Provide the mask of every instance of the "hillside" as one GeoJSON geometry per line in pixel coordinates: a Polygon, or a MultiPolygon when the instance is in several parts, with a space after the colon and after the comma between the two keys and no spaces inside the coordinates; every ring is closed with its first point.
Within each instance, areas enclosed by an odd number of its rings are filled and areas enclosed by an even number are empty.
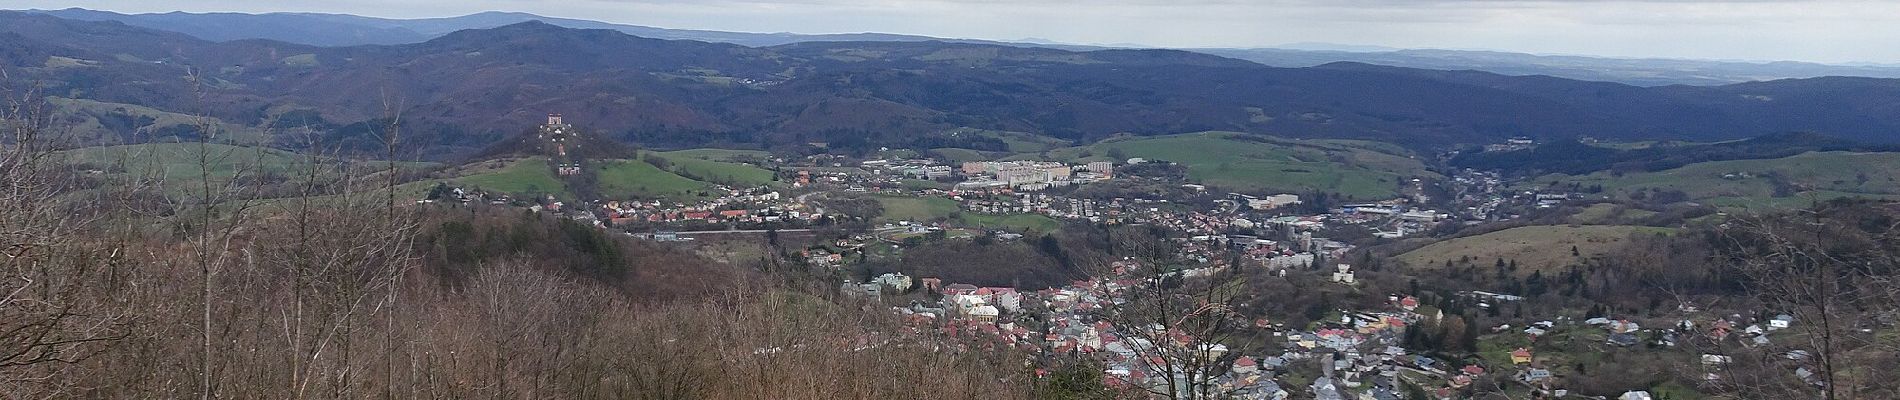
{"type": "Polygon", "coordinates": [[[1294,140],[1228,132],[1203,132],[1205,133],[1114,139],[1086,146],[1049,151],[1051,158],[1072,161],[1085,161],[1136,158],[1170,161],[1188,166],[1188,176],[1205,184],[1238,190],[1307,193],[1318,191],[1335,192],[1361,199],[1381,199],[1393,197],[1402,181],[1437,176],[1424,169],[1424,163],[1401,154],[1403,150],[1378,147],[1350,141],[1294,140]]]}
{"type": "Polygon", "coordinates": [[[670,172],[691,179],[737,187],[752,187],[771,184],[775,181],[773,172],[750,164],[730,162],[732,154],[721,154],[704,151],[685,150],[673,152],[656,153],[648,152],[642,155],[646,157],[660,157],[668,160],[671,167],[670,172]]]}
{"type": "Polygon", "coordinates": [[[638,160],[603,160],[598,166],[599,189],[602,195],[610,199],[630,198],[635,199],[666,198],[679,198],[699,195],[701,190],[708,188],[708,184],[661,169],[649,163],[638,160]]]}
{"type": "MultiPolygon", "coordinates": [[[[199,13],[127,14],[73,8],[38,12],[78,20],[121,22],[133,26],[174,31],[213,41],[264,39],[316,46],[390,45],[422,42],[457,30],[492,28],[520,22],[537,21],[568,28],[613,30],[642,37],[728,43],[757,47],[820,41],[883,41],[912,42],[931,41],[1084,50],[1100,47],[1059,44],[1042,41],[1007,42],[879,33],[821,34],[761,33],[671,29],[506,12],[487,12],[447,18],[391,19],[339,14],[299,13],[199,13]]],[[[1831,76],[1857,76],[1900,78],[1900,67],[1837,65],[1796,62],[1747,62],[1708,60],[1652,59],[1541,55],[1488,51],[1425,49],[1378,49],[1343,51],[1333,47],[1309,48],[1290,46],[1283,48],[1211,48],[1190,50],[1256,62],[1269,66],[1295,68],[1316,66],[1337,62],[1354,62],[1412,68],[1444,70],[1478,70],[1509,75],[1543,75],[1582,80],[1615,82],[1643,86],[1661,86],[1682,84],[1707,86],[1779,79],[1831,76]]]]}
{"type": "Polygon", "coordinates": [[[80,148],[63,152],[68,161],[117,173],[134,173],[145,174],[152,178],[175,182],[187,182],[197,180],[202,170],[200,161],[209,166],[212,175],[231,175],[234,171],[242,169],[254,173],[284,173],[305,156],[283,150],[216,144],[180,143],[150,143],[80,148]]]}
{"type": "Polygon", "coordinates": [[[449,180],[468,186],[473,189],[515,194],[534,193],[542,193],[571,198],[573,194],[567,189],[566,184],[553,174],[545,158],[526,158],[513,160],[492,160],[464,166],[455,173],[462,175],[449,180]]]}
{"type": "Polygon", "coordinates": [[[1811,152],[1782,158],[1701,162],[1663,171],[1624,173],[1601,172],[1584,175],[1552,174],[1532,181],[1545,184],[1552,182],[1580,187],[1601,187],[1606,194],[1621,198],[1656,196],[1656,192],[1680,192],[1684,195],[1678,200],[1698,201],[1721,206],[1751,208],[1784,208],[1805,206],[1815,199],[1824,200],[1843,197],[1900,198],[1900,161],[1900,153],[1811,152]]]}
{"type": "MultiPolygon", "coordinates": [[[[590,163],[595,180],[595,189],[603,199],[668,199],[677,200],[702,196],[713,183],[686,177],[639,160],[605,159],[590,163]]],[[[573,200],[577,194],[571,183],[556,176],[542,156],[516,159],[498,159],[475,162],[447,172],[448,177],[441,179],[478,189],[514,194],[552,194],[562,199],[573,200]]],[[[758,181],[769,182],[769,172],[738,164],[710,162],[695,163],[690,159],[683,159],[684,163],[673,165],[676,171],[700,171],[716,181],[758,181]],[[763,177],[752,174],[761,171],[768,175],[763,177]]]]}
{"type": "Polygon", "coordinates": [[[633,35],[663,39],[732,43],[749,46],[768,46],[811,41],[945,41],[1051,47],[1086,47],[1058,45],[940,38],[911,35],[873,33],[829,34],[755,33],[660,28],[565,18],[557,18],[517,12],[486,12],[446,18],[395,19],[340,14],[310,13],[190,13],[184,12],[129,14],[75,8],[32,11],[71,19],[93,21],[115,21],[134,26],[175,31],[212,41],[229,41],[249,39],[264,39],[317,46],[391,45],[422,42],[458,30],[483,29],[531,21],[578,29],[610,29],[633,35]]]}
{"type": "Polygon", "coordinates": [[[1515,260],[1527,273],[1531,270],[1547,270],[1573,265],[1583,259],[1609,253],[1617,249],[1633,235],[1672,233],[1672,229],[1631,226],[1593,225],[1541,225],[1507,229],[1473,236],[1444,240],[1398,255],[1395,259],[1417,268],[1440,268],[1448,261],[1465,260],[1482,267],[1488,267],[1496,260],[1515,260]],[[1579,255],[1573,256],[1570,250],[1574,246],[1579,255]]]}
{"type": "Polygon", "coordinates": [[[1578,175],[1599,171],[1622,172],[1651,172],[1676,168],[1699,162],[1715,161],[1782,158],[1815,151],[1890,152],[1900,150],[1900,145],[1863,143],[1812,133],[1787,133],[1711,143],[1686,143],[1674,141],[1592,142],[1565,140],[1539,144],[1532,148],[1509,151],[1479,151],[1475,148],[1460,152],[1448,162],[1451,166],[1505,171],[1511,175],[1526,176],[1547,173],[1578,175]]]}
{"type": "Polygon", "coordinates": [[[1273,68],[1239,60],[1172,50],[1075,51],[945,42],[808,42],[759,48],[728,44],[642,38],[611,30],[572,29],[536,22],[453,32],[425,42],[387,46],[318,47],[260,40],[219,42],[107,22],[76,21],[22,13],[0,12],[0,64],[18,72],[12,78],[53,83],[44,90],[107,103],[133,104],[173,113],[204,114],[229,123],[258,127],[287,116],[329,133],[330,142],[374,148],[373,134],[394,111],[402,115],[409,145],[434,160],[464,156],[512,136],[548,112],[561,112],[614,138],[665,148],[820,142],[898,144],[964,127],[1034,134],[1083,143],[1123,133],[1149,135],[1224,130],[1313,138],[1367,139],[1421,147],[1490,142],[1517,135],[1556,138],[1590,135],[1610,139],[1722,140],[1792,131],[1817,131],[1855,140],[1892,142],[1899,123],[1900,80],[1823,78],[1711,87],[1644,87],[1563,79],[1336,64],[1307,68],[1273,68]],[[184,80],[187,70],[200,71],[201,87],[184,80]]]}
{"type": "Polygon", "coordinates": [[[1645,59],[1575,56],[1543,55],[1489,51],[1426,49],[1351,51],[1304,49],[1259,48],[1255,49],[1195,49],[1202,52],[1247,60],[1278,67],[1307,67],[1339,62],[1350,62],[1435,70],[1476,70],[1508,75],[1542,75],[1582,80],[1615,82],[1643,86],[1690,85],[1712,86],[1763,80],[1833,76],[1860,76],[1900,78],[1900,69],[1887,66],[1849,66],[1796,62],[1757,62],[1667,59],[1645,59]]]}

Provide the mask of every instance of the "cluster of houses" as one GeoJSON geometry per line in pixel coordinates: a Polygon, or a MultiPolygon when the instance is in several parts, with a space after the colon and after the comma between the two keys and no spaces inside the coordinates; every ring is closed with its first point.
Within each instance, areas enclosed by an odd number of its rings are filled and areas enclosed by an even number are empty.
{"type": "MultiPolygon", "coordinates": [[[[1320,375],[1309,388],[1320,398],[1353,399],[1399,399],[1401,369],[1432,368],[1439,363],[1427,357],[1409,355],[1399,346],[1404,328],[1423,317],[1407,310],[1417,308],[1417,300],[1409,297],[1394,303],[1411,305],[1400,310],[1346,313],[1338,320],[1311,330],[1288,329],[1262,319],[1252,322],[1255,328],[1268,330],[1285,341],[1279,353],[1262,355],[1233,355],[1223,344],[1199,341],[1183,333],[1154,327],[1120,326],[1098,319],[1101,312],[1124,302],[1129,292],[1140,286],[1132,276],[1134,262],[1112,263],[1114,273],[1026,294],[1011,288],[983,287],[965,284],[945,284],[935,279],[922,279],[924,287],[943,295],[940,308],[919,304],[894,308],[909,319],[942,325],[939,329],[949,335],[980,335],[1003,345],[1052,354],[1088,356],[1104,363],[1106,384],[1139,392],[1163,390],[1173,378],[1176,389],[1221,393],[1243,399],[1286,399],[1291,395],[1284,380],[1291,372],[1291,363],[1311,361],[1320,365],[1320,375]],[[1043,311],[1044,330],[1030,338],[1012,315],[1037,310],[1043,311]],[[1163,364],[1208,366],[1207,372],[1187,383],[1184,376],[1165,376],[1163,364]],[[1197,357],[1198,364],[1185,362],[1180,357],[1197,357]]],[[[861,293],[869,289],[852,288],[861,293]]],[[[1450,376],[1448,382],[1461,381],[1450,376]]]]}
{"type": "Polygon", "coordinates": [[[748,189],[726,189],[720,197],[688,205],[657,200],[649,201],[608,201],[599,204],[599,211],[614,226],[630,226],[642,223],[659,224],[693,222],[727,222],[752,223],[810,221],[823,217],[823,211],[795,201],[770,188],[761,187],[748,189]]]}
{"type": "Polygon", "coordinates": [[[1037,193],[1023,193],[1004,190],[1000,191],[953,191],[948,193],[949,198],[958,202],[961,209],[971,213],[997,215],[1018,214],[1040,214],[1062,219],[1081,219],[1093,222],[1114,222],[1132,211],[1134,203],[1119,199],[1104,201],[1074,198],[1037,193]]]}

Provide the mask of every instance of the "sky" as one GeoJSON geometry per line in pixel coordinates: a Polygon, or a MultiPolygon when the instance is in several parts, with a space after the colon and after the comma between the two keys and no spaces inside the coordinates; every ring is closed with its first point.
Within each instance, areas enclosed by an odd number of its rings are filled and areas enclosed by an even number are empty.
{"type": "Polygon", "coordinates": [[[518,11],[543,15],[670,28],[757,32],[831,33],[875,32],[999,40],[1043,39],[1078,44],[1135,44],[1163,47],[1268,47],[1293,43],[1327,43],[1405,48],[1476,49],[1552,54],[1737,60],[1900,63],[1900,0],[1111,0],[240,0],[8,0],[6,8],[86,8],[125,12],[329,12],[393,18],[447,17],[485,11],[518,11]]]}

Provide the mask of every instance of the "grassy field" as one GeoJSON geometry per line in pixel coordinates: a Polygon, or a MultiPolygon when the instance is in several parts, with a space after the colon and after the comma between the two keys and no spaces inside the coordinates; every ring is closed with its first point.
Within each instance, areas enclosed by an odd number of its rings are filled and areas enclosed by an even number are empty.
{"type": "Polygon", "coordinates": [[[1401,181],[1415,177],[1435,177],[1420,161],[1401,155],[1404,151],[1387,145],[1360,141],[1330,140],[1293,140],[1224,132],[1206,132],[1190,134],[1112,139],[1088,146],[1050,150],[1049,158],[1074,162],[1109,160],[1110,154],[1168,161],[1187,165],[1190,178],[1210,185],[1252,191],[1310,192],[1315,191],[1337,192],[1360,199],[1378,199],[1394,197],[1401,181]]]}
{"type": "Polygon", "coordinates": [[[202,156],[209,166],[211,175],[229,176],[240,170],[250,173],[259,172],[284,172],[305,157],[285,150],[217,144],[206,144],[202,147],[196,143],[150,143],[80,148],[62,152],[69,162],[90,164],[96,167],[123,166],[126,171],[158,172],[149,178],[162,178],[169,182],[195,181],[201,178],[200,160],[202,156]]]}
{"type": "Polygon", "coordinates": [[[906,190],[923,190],[930,189],[947,190],[952,189],[954,185],[950,183],[941,182],[929,180],[913,179],[902,179],[898,181],[900,182],[906,190]]]}
{"type": "MultiPolygon", "coordinates": [[[[297,170],[313,161],[324,163],[323,168],[336,168],[333,158],[312,158],[302,154],[279,149],[207,143],[201,147],[199,143],[147,143],[142,144],[89,147],[63,151],[64,161],[81,168],[102,170],[106,178],[126,182],[137,181],[164,186],[167,193],[182,194],[189,191],[208,174],[217,182],[228,182],[237,173],[248,177],[277,176],[296,181],[297,170]],[[201,167],[201,161],[209,167],[208,171],[201,167]]],[[[386,165],[379,161],[352,162],[361,177],[368,179],[382,179],[386,165]]],[[[397,168],[419,168],[434,164],[418,162],[397,162],[397,168]]],[[[339,178],[333,169],[326,169],[319,179],[339,178]]]]}
{"type": "Polygon", "coordinates": [[[1576,246],[1582,258],[1602,255],[1618,248],[1634,234],[1672,234],[1674,229],[1633,226],[1595,225],[1572,226],[1562,225],[1541,225],[1514,228],[1473,236],[1445,240],[1399,255],[1397,259],[1413,266],[1429,268],[1443,266],[1446,260],[1456,260],[1467,257],[1482,265],[1498,259],[1515,260],[1527,270],[1559,268],[1576,263],[1578,256],[1571,255],[1570,248],[1576,246]]]}
{"type": "Polygon", "coordinates": [[[881,203],[884,210],[880,219],[889,222],[906,220],[917,222],[929,221],[948,217],[959,209],[958,204],[954,201],[946,198],[936,197],[913,197],[876,196],[871,197],[881,203]]]}
{"type": "Polygon", "coordinates": [[[725,149],[705,148],[660,152],[656,152],[672,160],[683,158],[689,158],[718,161],[731,161],[748,158],[757,159],[765,159],[771,156],[769,152],[757,150],[743,150],[725,149]]]}
{"type": "Polygon", "coordinates": [[[1570,217],[1569,222],[1579,224],[1614,224],[1620,221],[1634,221],[1657,214],[1655,212],[1639,209],[1623,207],[1612,203],[1598,203],[1593,204],[1570,217]]]}
{"type": "Polygon", "coordinates": [[[1601,185],[1606,193],[1624,198],[1635,192],[1653,189],[1683,191],[1692,200],[1732,208],[1782,208],[1806,205],[1812,196],[1822,199],[1850,197],[1900,198],[1900,153],[1812,152],[1778,159],[1738,160],[1697,163],[1665,171],[1630,173],[1619,176],[1606,172],[1577,176],[1557,174],[1535,179],[1536,184],[1559,182],[1566,185],[1576,183],[1584,187],[1601,185]],[[1787,187],[1782,196],[1776,196],[1778,184],[1787,187]]]}
{"type": "Polygon", "coordinates": [[[949,220],[953,223],[971,228],[992,229],[1002,229],[1014,231],[1051,232],[1061,228],[1061,222],[1046,216],[1034,214],[990,215],[967,213],[958,213],[959,207],[955,201],[939,197],[918,197],[872,196],[883,205],[884,211],[879,220],[883,222],[909,221],[924,222],[939,220],[949,220]],[[953,215],[958,216],[954,220],[950,220],[953,215]]]}
{"type": "Polygon", "coordinates": [[[629,160],[602,160],[597,163],[600,195],[610,198],[678,198],[690,196],[696,191],[706,188],[706,183],[683,177],[660,169],[643,161],[629,160]]]}
{"type": "Polygon", "coordinates": [[[701,158],[683,155],[673,155],[669,153],[646,153],[647,157],[658,154],[672,163],[672,171],[694,177],[704,181],[742,187],[749,187],[773,184],[773,172],[748,164],[724,161],[711,158],[701,158]]]}
{"type": "Polygon", "coordinates": [[[468,167],[471,174],[450,179],[461,184],[485,190],[509,193],[548,193],[571,198],[572,194],[568,192],[565,184],[554,175],[544,158],[531,158],[505,161],[505,165],[499,168],[494,168],[490,165],[468,167]]]}
{"type": "Polygon", "coordinates": [[[72,122],[72,130],[81,138],[104,140],[108,143],[116,143],[116,137],[97,116],[121,115],[150,118],[150,128],[161,128],[181,125],[190,126],[205,124],[218,131],[218,141],[237,143],[260,143],[268,137],[263,129],[223,121],[215,118],[202,118],[186,114],[164,111],[149,107],[129,104],[102,102],[93,100],[56,97],[46,97],[46,103],[51,106],[56,118],[72,122]]]}
{"type": "MultiPolygon", "coordinates": [[[[590,166],[597,175],[600,195],[609,199],[680,199],[699,195],[709,184],[662,170],[646,162],[634,160],[597,160],[590,166]]],[[[548,193],[571,199],[574,195],[563,180],[553,174],[544,157],[522,159],[478,161],[458,167],[447,174],[455,177],[442,180],[481,189],[510,193],[548,193]]],[[[711,176],[736,176],[740,179],[770,181],[770,172],[741,164],[682,158],[675,163],[675,168],[689,168],[711,176]],[[741,170],[732,166],[746,167],[756,171],[741,170]],[[763,171],[764,177],[755,174],[763,171]]],[[[404,187],[426,191],[435,181],[410,183],[404,187]]]]}

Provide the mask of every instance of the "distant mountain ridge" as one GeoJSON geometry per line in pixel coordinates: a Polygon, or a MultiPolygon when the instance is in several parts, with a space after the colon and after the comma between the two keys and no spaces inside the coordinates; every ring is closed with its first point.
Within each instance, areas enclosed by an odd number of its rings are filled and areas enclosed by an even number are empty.
{"type": "Polygon", "coordinates": [[[608,137],[650,146],[796,146],[820,141],[838,149],[901,145],[962,127],[1034,133],[1080,142],[1126,133],[1151,135],[1218,130],[1300,137],[1369,139],[1420,147],[1492,142],[1511,137],[1713,141],[1809,130],[1860,141],[1900,143],[1900,79],[1816,78],[1706,87],[1648,87],[1557,78],[1336,63],[1307,68],[1273,68],[1241,60],[1187,51],[1122,49],[1087,51],[946,42],[804,42],[770,47],[647,38],[604,29],[570,29],[539,22],[457,31],[417,44],[323,47],[254,39],[218,42],[112,22],[79,21],[26,13],[0,12],[0,62],[18,87],[36,85],[50,95],[213,116],[232,123],[254,126],[294,123],[325,132],[325,143],[373,147],[374,134],[391,112],[400,112],[409,143],[431,157],[466,155],[524,131],[552,111],[608,137]]]}
{"type": "Polygon", "coordinates": [[[318,46],[390,45],[419,43],[459,30],[492,28],[525,22],[536,21],[563,27],[581,29],[606,29],[648,38],[729,43],[753,47],[764,47],[811,41],[936,41],[1081,49],[1092,47],[1050,43],[1014,43],[984,40],[939,38],[915,35],[872,33],[806,34],[731,32],[664,28],[542,16],[528,13],[491,11],[455,17],[412,19],[395,19],[320,13],[188,13],[184,12],[127,14],[76,8],[57,10],[27,10],[63,18],[90,21],[116,21],[139,27],[180,32],[210,41],[228,41],[250,39],[264,39],[318,46]]]}
{"type": "MultiPolygon", "coordinates": [[[[134,26],[179,32],[212,41],[263,39],[317,46],[392,45],[418,43],[459,30],[491,28],[528,21],[538,21],[569,28],[608,29],[642,37],[728,43],[757,47],[767,47],[803,42],[828,41],[928,41],[1050,48],[1081,51],[1114,48],[1142,48],[1137,45],[1094,46],[1069,44],[1043,39],[1008,41],[940,38],[916,35],[876,33],[823,34],[754,33],[672,29],[543,16],[516,12],[486,12],[456,17],[415,19],[389,19],[340,14],[302,13],[183,13],[126,14],[73,8],[58,10],[31,10],[64,18],[93,21],[117,21],[134,26]]],[[[1292,43],[1270,48],[1211,48],[1187,50],[1246,60],[1277,67],[1311,67],[1336,62],[1353,62],[1422,69],[1475,70],[1511,75],[1544,75],[1583,80],[1616,82],[1642,86],[1660,86],[1681,84],[1708,86],[1777,79],[1840,76],[1900,78],[1900,65],[1855,64],[1837,65],[1797,62],[1752,62],[1539,55],[1491,51],[1412,49],[1324,43],[1292,43]]]]}
{"type": "Polygon", "coordinates": [[[1789,61],[1757,62],[1538,55],[1495,51],[1408,49],[1355,51],[1300,49],[1258,48],[1254,49],[1192,49],[1201,52],[1247,60],[1278,67],[1306,67],[1338,62],[1351,62],[1423,69],[1452,70],[1476,70],[1507,75],[1544,75],[1583,80],[1614,82],[1643,86],[1688,85],[1706,86],[1779,79],[1842,76],[1900,78],[1900,67],[1867,65],[1836,65],[1789,61]]]}

